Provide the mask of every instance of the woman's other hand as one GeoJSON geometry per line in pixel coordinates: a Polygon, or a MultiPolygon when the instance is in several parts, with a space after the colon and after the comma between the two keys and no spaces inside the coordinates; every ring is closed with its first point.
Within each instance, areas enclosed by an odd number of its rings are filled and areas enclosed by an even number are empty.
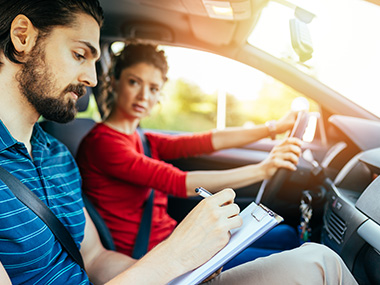
{"type": "Polygon", "coordinates": [[[292,129],[297,118],[298,112],[299,111],[289,111],[280,119],[276,122],[276,133],[279,134],[280,134],[292,129]]]}

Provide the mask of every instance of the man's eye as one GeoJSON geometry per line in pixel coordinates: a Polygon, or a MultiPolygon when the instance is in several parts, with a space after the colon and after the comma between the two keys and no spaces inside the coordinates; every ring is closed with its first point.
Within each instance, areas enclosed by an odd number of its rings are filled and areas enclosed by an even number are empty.
{"type": "Polygon", "coordinates": [[[74,57],[78,60],[82,60],[86,58],[83,56],[83,55],[76,52],[74,52],[74,57]]]}

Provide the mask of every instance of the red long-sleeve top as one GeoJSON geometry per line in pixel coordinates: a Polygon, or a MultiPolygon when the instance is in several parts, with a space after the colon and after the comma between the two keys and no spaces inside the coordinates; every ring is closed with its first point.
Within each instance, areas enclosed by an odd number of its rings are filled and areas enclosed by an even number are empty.
{"type": "Polygon", "coordinates": [[[101,123],[96,125],[82,141],[77,154],[77,160],[83,180],[83,189],[100,213],[109,228],[118,251],[131,256],[143,212],[143,204],[147,199],[151,188],[155,189],[151,233],[148,250],[151,249],[167,237],[172,232],[176,225],[176,221],[167,214],[167,194],[186,198],[186,172],[180,170],[172,165],[162,161],[212,152],[211,132],[187,135],[169,135],[153,133],[145,133],[151,148],[152,158],[145,156],[140,138],[136,132],[130,135],[119,132],[101,123]]]}

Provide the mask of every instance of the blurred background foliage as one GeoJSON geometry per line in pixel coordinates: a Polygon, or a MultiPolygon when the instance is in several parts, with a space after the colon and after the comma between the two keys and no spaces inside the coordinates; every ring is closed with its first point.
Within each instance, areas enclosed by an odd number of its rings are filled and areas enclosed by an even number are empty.
{"type": "MultiPolygon", "coordinates": [[[[217,100],[217,92],[210,94],[205,93],[198,85],[181,78],[174,80],[169,80],[163,88],[160,102],[152,111],[151,116],[144,118],[141,122],[142,128],[153,129],[196,132],[194,131],[204,131],[216,128],[217,100]]],[[[291,109],[292,101],[297,97],[301,96],[298,92],[276,80],[272,78],[267,78],[258,94],[252,94],[252,100],[238,100],[234,94],[226,94],[226,127],[247,125],[248,124],[261,124],[269,120],[278,119],[291,109]]],[[[308,100],[310,105],[310,111],[318,111],[318,105],[314,102],[308,100]]]]}

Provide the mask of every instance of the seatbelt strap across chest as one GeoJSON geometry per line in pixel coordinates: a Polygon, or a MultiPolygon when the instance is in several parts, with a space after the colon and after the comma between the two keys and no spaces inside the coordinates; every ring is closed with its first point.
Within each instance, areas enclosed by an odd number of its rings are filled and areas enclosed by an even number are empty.
{"type": "Polygon", "coordinates": [[[36,195],[17,178],[9,172],[0,166],[0,178],[8,187],[12,192],[23,204],[31,209],[49,228],[55,236],[62,246],[75,261],[84,269],[84,265],[83,260],[78,248],[75,243],[71,235],[65,227],[50,209],[47,205],[42,202],[36,195]]]}
{"type": "MultiPolygon", "coordinates": [[[[150,194],[145,204],[144,211],[142,217],[132,254],[132,257],[138,259],[145,255],[147,253],[148,249],[150,235],[151,227],[152,214],[153,210],[154,190],[152,188],[150,194]]],[[[149,144],[143,131],[139,126],[137,129],[137,131],[141,139],[144,150],[144,154],[149,157],[151,157],[151,152],[149,144]]]]}

